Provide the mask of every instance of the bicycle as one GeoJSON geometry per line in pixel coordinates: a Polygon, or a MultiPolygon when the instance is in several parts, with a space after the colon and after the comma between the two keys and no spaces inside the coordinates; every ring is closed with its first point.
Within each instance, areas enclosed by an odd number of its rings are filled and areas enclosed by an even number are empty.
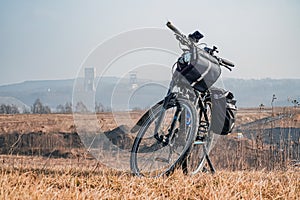
{"type": "MultiPolygon", "coordinates": [[[[183,53],[173,66],[172,71],[173,72],[166,97],[151,108],[143,115],[131,130],[132,133],[138,132],[131,149],[130,162],[130,167],[133,174],[139,176],[159,177],[163,175],[170,175],[177,168],[181,167],[185,174],[195,174],[204,169],[205,160],[207,162],[212,172],[216,172],[209,157],[209,153],[214,137],[212,122],[214,107],[211,89],[213,84],[217,81],[221,73],[220,65],[230,70],[235,65],[231,62],[217,56],[213,53],[218,52],[216,47],[211,48],[205,47],[202,49],[196,45],[203,36],[198,30],[187,36],[181,33],[171,22],[167,22],[166,26],[173,31],[183,53]]],[[[227,112],[224,116],[227,117],[227,112]]],[[[223,131],[223,126],[220,131],[223,131]]]]}

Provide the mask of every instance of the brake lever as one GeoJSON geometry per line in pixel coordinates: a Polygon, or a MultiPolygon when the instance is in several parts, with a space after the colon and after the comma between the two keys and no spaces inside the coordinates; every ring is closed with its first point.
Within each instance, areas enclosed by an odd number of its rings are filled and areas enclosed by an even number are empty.
{"type": "Polygon", "coordinates": [[[228,66],[223,63],[221,58],[218,58],[219,64],[223,66],[229,70],[230,71],[232,71],[232,68],[228,66]]]}
{"type": "Polygon", "coordinates": [[[229,67],[225,65],[221,65],[223,66],[229,70],[230,71],[231,71],[233,70],[229,67]]]}
{"type": "Polygon", "coordinates": [[[214,52],[218,53],[220,52],[216,49],[219,49],[215,46],[213,46],[212,53],[213,55],[214,52]]]}

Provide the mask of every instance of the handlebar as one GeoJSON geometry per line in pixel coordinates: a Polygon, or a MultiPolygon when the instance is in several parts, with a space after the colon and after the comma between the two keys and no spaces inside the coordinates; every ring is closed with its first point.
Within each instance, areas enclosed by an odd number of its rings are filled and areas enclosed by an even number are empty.
{"type": "Polygon", "coordinates": [[[191,38],[187,38],[186,35],[182,34],[172,23],[168,21],[166,25],[167,25],[167,27],[171,29],[175,34],[176,38],[182,45],[186,46],[190,49],[193,49],[195,47],[194,43],[189,39],[191,38]]]}
{"type": "MultiPolygon", "coordinates": [[[[188,38],[183,34],[169,21],[166,24],[166,26],[172,30],[176,35],[177,41],[178,39],[180,43],[194,49],[197,48],[194,43],[190,38],[188,38]]],[[[216,58],[219,62],[219,64],[225,67],[231,71],[231,67],[234,67],[234,63],[233,63],[230,61],[223,58],[218,57],[212,54],[214,53],[212,52],[216,52],[218,53],[217,49],[214,45],[213,48],[213,49],[207,48],[206,50],[207,52],[216,58]],[[207,49],[211,50],[209,51],[211,52],[207,51],[207,49]]],[[[201,34],[202,37],[200,39],[204,36],[201,34]]]]}
{"type": "Polygon", "coordinates": [[[175,33],[179,35],[183,35],[182,34],[169,20],[166,25],[167,25],[168,29],[169,28],[175,33]]]}
{"type": "Polygon", "coordinates": [[[224,64],[230,67],[234,67],[234,63],[230,61],[223,58],[220,58],[222,64],[224,64]]]}

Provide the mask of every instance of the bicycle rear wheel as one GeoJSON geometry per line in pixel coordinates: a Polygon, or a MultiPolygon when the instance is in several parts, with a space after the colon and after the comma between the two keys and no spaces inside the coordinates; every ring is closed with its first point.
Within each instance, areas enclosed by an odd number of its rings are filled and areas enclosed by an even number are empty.
{"type": "Polygon", "coordinates": [[[148,117],[144,122],[139,131],[133,145],[131,154],[130,163],[132,173],[138,176],[158,177],[164,175],[168,175],[172,173],[177,166],[181,164],[182,160],[188,155],[191,146],[196,136],[196,132],[198,124],[198,119],[195,107],[190,101],[177,97],[175,105],[168,105],[163,116],[162,122],[158,134],[166,136],[168,133],[170,136],[167,143],[163,143],[154,137],[154,130],[163,108],[161,105],[153,109],[148,117]]]}
{"type": "MultiPolygon", "coordinates": [[[[199,172],[200,171],[204,171],[204,167],[206,162],[206,154],[208,155],[212,147],[212,144],[214,140],[214,136],[215,134],[211,131],[209,126],[211,123],[211,104],[212,103],[208,102],[205,105],[206,109],[206,113],[208,121],[205,119],[204,114],[201,114],[201,116],[200,123],[196,140],[194,141],[189,155],[187,156],[182,165],[184,173],[191,175],[193,175],[199,172]]],[[[199,111],[202,112],[204,111],[199,111]]]]}

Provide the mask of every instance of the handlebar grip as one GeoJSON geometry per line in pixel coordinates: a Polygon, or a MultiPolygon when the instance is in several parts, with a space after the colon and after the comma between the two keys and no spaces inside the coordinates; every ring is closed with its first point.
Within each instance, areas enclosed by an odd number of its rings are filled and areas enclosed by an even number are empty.
{"type": "Polygon", "coordinates": [[[234,63],[230,61],[223,58],[221,58],[223,64],[228,65],[226,66],[234,67],[234,63]]]}
{"type": "Polygon", "coordinates": [[[167,25],[167,27],[171,29],[171,30],[177,34],[181,35],[181,33],[172,23],[168,21],[166,25],[167,25]]]}

